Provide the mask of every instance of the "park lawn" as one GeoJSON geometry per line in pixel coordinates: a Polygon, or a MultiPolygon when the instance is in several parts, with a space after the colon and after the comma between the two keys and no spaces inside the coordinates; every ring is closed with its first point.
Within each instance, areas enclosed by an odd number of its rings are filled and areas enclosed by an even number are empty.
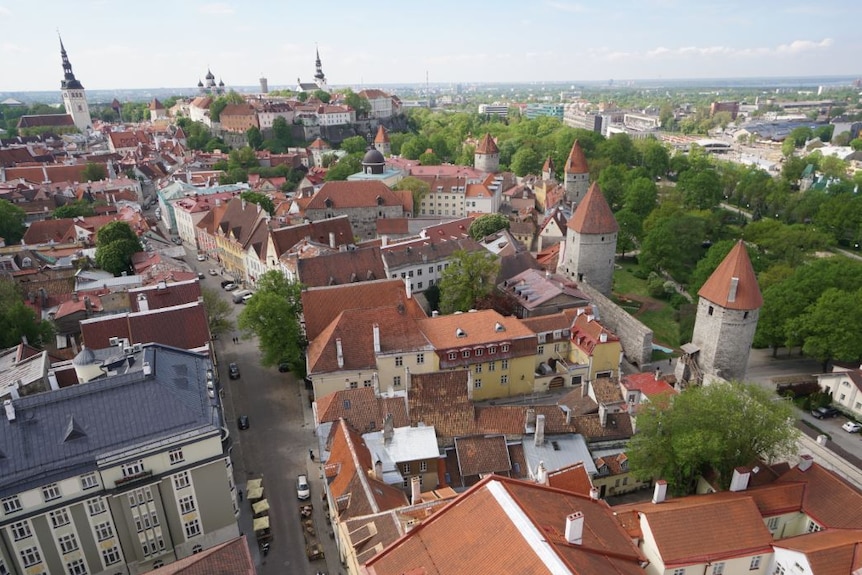
{"type": "MultiPolygon", "coordinates": [[[[654,331],[654,342],[670,347],[677,348],[680,344],[679,325],[675,318],[675,309],[667,303],[661,300],[654,300],[660,302],[660,307],[656,309],[646,309],[634,315],[643,323],[654,331]]],[[[614,291],[616,295],[631,294],[650,298],[647,288],[647,280],[636,277],[632,272],[637,266],[637,262],[627,260],[616,263],[621,267],[616,269],[614,275],[614,291]]]]}
{"type": "Polygon", "coordinates": [[[615,269],[613,283],[613,291],[617,294],[635,294],[647,296],[647,280],[635,277],[631,272],[637,268],[637,264],[634,261],[626,260],[616,262],[623,269],[615,269]]]}

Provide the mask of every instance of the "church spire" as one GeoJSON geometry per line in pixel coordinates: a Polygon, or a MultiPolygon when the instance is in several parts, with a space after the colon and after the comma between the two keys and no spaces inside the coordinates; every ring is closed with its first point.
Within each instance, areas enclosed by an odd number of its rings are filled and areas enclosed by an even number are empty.
{"type": "Polygon", "coordinates": [[[82,83],[76,79],[61,37],[58,30],[58,36],[60,43],[62,64],[64,75],[61,85],[61,89],[83,89],[82,83]]]}
{"type": "Polygon", "coordinates": [[[325,76],[322,70],[322,64],[319,53],[319,49],[320,48],[316,47],[316,57],[315,64],[316,72],[314,77],[317,81],[318,85],[325,84],[325,76]]]}

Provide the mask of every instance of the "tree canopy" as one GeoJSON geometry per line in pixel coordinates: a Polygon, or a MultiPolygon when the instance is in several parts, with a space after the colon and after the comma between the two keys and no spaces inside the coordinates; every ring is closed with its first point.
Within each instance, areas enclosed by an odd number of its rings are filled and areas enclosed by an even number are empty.
{"type": "Polygon", "coordinates": [[[93,216],[95,212],[93,206],[89,203],[83,200],[76,200],[76,201],[66,204],[55,209],[52,214],[53,219],[58,219],[80,217],[86,217],[93,216]]]}
{"type": "Polygon", "coordinates": [[[304,377],[306,368],[305,364],[304,349],[306,344],[299,321],[302,311],[300,284],[289,280],[279,271],[273,270],[265,273],[259,278],[256,292],[240,313],[238,319],[238,326],[247,333],[256,335],[261,353],[261,363],[265,366],[272,366],[284,362],[288,363],[292,372],[304,377]]]}
{"type": "Polygon", "coordinates": [[[361,154],[349,154],[339,160],[334,166],[330,167],[325,176],[325,181],[331,181],[346,180],[348,176],[360,172],[362,168],[361,161],[362,157],[361,154]]]}
{"type": "Polygon", "coordinates": [[[440,294],[440,311],[445,314],[473,309],[478,301],[492,293],[495,288],[495,279],[499,270],[499,262],[496,257],[484,250],[469,252],[460,250],[455,252],[449,265],[443,270],[439,284],[440,294]]]}
{"type": "Polygon", "coordinates": [[[4,199],[0,201],[0,237],[4,238],[6,245],[18,244],[26,231],[25,224],[26,212],[22,208],[4,199]]]}
{"type": "Polygon", "coordinates": [[[665,479],[674,495],[692,493],[698,477],[711,471],[716,473],[719,484],[724,488],[728,488],[734,468],[751,464],[762,460],[767,462],[795,453],[798,433],[794,426],[794,409],[791,403],[779,401],[768,391],[756,385],[733,382],[690,387],[678,395],[668,395],[639,406],[637,417],[637,432],[629,442],[627,453],[630,469],[640,480],[665,479]]]}
{"type": "Polygon", "coordinates": [[[86,165],[82,173],[83,180],[91,182],[97,181],[101,181],[107,178],[107,171],[104,164],[89,162],[86,165]]]}
{"type": "Polygon", "coordinates": [[[229,303],[223,299],[217,291],[203,286],[201,290],[203,299],[203,303],[207,314],[210,331],[212,335],[216,336],[221,335],[233,329],[234,323],[230,318],[231,307],[229,303]]]}
{"type": "Polygon", "coordinates": [[[27,342],[35,346],[41,346],[50,341],[54,333],[53,326],[47,321],[41,320],[37,317],[36,312],[25,304],[17,286],[14,281],[0,278],[0,347],[5,349],[21,343],[22,337],[26,337],[27,342]]]}
{"type": "Polygon", "coordinates": [[[509,229],[510,223],[507,217],[502,214],[496,213],[491,214],[485,214],[475,219],[470,226],[468,232],[471,237],[476,240],[480,240],[485,237],[504,229],[509,229]]]}
{"type": "Polygon", "coordinates": [[[259,205],[271,216],[275,213],[275,208],[273,200],[264,193],[251,191],[245,191],[240,194],[241,199],[245,200],[245,201],[259,205]]]}
{"type": "Polygon", "coordinates": [[[142,246],[137,236],[127,222],[115,221],[104,225],[97,233],[97,247],[95,256],[97,264],[104,270],[118,276],[123,272],[132,272],[131,258],[133,254],[142,251],[142,246]]]}

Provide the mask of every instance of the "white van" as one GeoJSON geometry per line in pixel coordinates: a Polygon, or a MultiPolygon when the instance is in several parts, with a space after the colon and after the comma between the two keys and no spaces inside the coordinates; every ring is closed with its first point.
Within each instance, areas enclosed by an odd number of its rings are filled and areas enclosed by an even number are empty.
{"type": "Polygon", "coordinates": [[[249,290],[240,290],[233,293],[232,296],[233,301],[235,304],[244,303],[243,298],[246,296],[250,296],[254,293],[249,290]]]}
{"type": "Polygon", "coordinates": [[[242,299],[242,303],[245,304],[252,298],[254,294],[252,293],[245,295],[242,299]]]}

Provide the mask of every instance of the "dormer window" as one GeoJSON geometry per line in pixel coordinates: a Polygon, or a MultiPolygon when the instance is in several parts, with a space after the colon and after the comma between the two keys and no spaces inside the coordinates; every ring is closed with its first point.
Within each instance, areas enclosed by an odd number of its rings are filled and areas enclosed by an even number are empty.
{"type": "Polygon", "coordinates": [[[385,202],[385,201],[381,196],[377,196],[376,201],[378,206],[383,206],[385,202]]]}
{"type": "Polygon", "coordinates": [[[462,353],[462,357],[465,358],[469,358],[470,356],[470,351],[468,350],[463,350],[462,353]]]}
{"type": "Polygon", "coordinates": [[[333,207],[333,203],[331,199],[330,198],[326,198],[324,201],[324,203],[326,208],[331,208],[333,207]]]}
{"type": "Polygon", "coordinates": [[[495,354],[497,351],[497,347],[492,345],[488,348],[489,354],[495,354]]]}

